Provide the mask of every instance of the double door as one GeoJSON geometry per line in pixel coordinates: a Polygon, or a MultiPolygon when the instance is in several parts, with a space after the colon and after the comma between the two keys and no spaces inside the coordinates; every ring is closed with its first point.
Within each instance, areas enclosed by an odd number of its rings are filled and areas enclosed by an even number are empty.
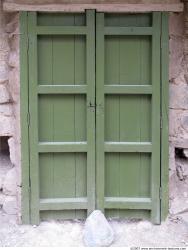
{"type": "Polygon", "coordinates": [[[135,14],[112,14],[96,13],[91,9],[85,13],[69,14],[28,12],[27,17],[28,21],[29,95],[29,130],[30,193],[30,210],[32,223],[38,223],[40,219],[65,219],[84,218],[95,209],[101,209],[107,217],[124,218],[130,217],[137,218],[150,218],[156,223],[160,222],[160,97],[160,51],[161,13],[135,14]]]}

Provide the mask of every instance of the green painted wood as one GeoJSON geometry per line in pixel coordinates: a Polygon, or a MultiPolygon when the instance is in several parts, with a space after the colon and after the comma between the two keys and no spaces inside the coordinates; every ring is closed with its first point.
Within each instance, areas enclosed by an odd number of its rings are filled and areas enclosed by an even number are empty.
{"type": "Polygon", "coordinates": [[[110,209],[142,209],[151,210],[151,205],[152,203],[150,198],[129,198],[119,197],[121,198],[113,197],[108,197],[106,198],[105,199],[105,208],[110,209]]]}
{"type": "Polygon", "coordinates": [[[86,142],[40,142],[38,145],[38,152],[43,153],[54,152],[87,152],[88,147],[86,142]]]}
{"type": "Polygon", "coordinates": [[[56,85],[42,85],[38,86],[38,94],[86,94],[87,92],[87,86],[81,85],[62,85],[64,86],[56,85]]]}
{"type": "Polygon", "coordinates": [[[36,94],[37,88],[38,75],[37,64],[37,37],[34,31],[37,22],[36,18],[36,14],[34,11],[33,13],[29,12],[28,17],[29,49],[29,101],[30,123],[30,127],[29,132],[30,136],[30,167],[31,189],[31,223],[38,225],[40,220],[39,217],[39,161],[38,154],[36,144],[37,146],[38,138],[38,99],[36,94]]]}
{"type": "Polygon", "coordinates": [[[105,35],[138,35],[143,36],[148,35],[152,35],[153,31],[152,27],[118,27],[118,29],[115,27],[105,27],[104,30],[105,35]]]}
{"type": "Polygon", "coordinates": [[[30,185],[29,162],[29,144],[28,121],[28,114],[29,110],[28,97],[29,93],[28,92],[28,35],[27,16],[27,12],[24,12],[20,13],[20,30],[21,34],[20,39],[20,65],[22,65],[21,69],[20,70],[20,84],[21,82],[20,91],[20,102],[21,124],[21,153],[22,175],[22,187],[21,200],[22,222],[24,224],[29,224],[30,222],[30,185]]]}
{"type": "Polygon", "coordinates": [[[107,152],[152,152],[152,145],[151,143],[143,142],[138,143],[128,142],[105,142],[104,147],[104,151],[107,152]]]}
{"type": "Polygon", "coordinates": [[[40,26],[36,26],[35,28],[35,32],[39,35],[49,35],[47,34],[56,35],[85,35],[90,31],[86,28],[88,27],[72,26],[40,26]]]}
{"type": "Polygon", "coordinates": [[[83,197],[85,198],[65,198],[47,199],[40,199],[40,210],[66,210],[83,209],[87,209],[88,205],[87,202],[87,198],[83,197]]]}
{"type": "Polygon", "coordinates": [[[104,200],[105,192],[104,194],[105,188],[104,184],[105,176],[105,167],[104,163],[105,159],[104,154],[104,13],[97,13],[96,16],[96,109],[96,163],[96,204],[97,208],[104,212],[104,200]]]}
{"type": "Polygon", "coordinates": [[[105,94],[152,94],[152,86],[142,85],[133,85],[135,86],[129,85],[106,85],[105,84],[104,89],[105,94]]]}
{"type": "Polygon", "coordinates": [[[154,32],[152,38],[152,84],[153,88],[152,103],[152,158],[151,185],[152,209],[151,218],[154,224],[159,224],[160,222],[160,185],[160,167],[159,169],[160,163],[160,37],[161,17],[161,13],[153,13],[153,26],[154,32]]]}
{"type": "Polygon", "coordinates": [[[95,110],[92,106],[96,105],[95,104],[95,11],[93,10],[88,10],[86,13],[86,20],[88,29],[87,40],[87,52],[86,56],[87,66],[86,72],[87,70],[87,86],[88,90],[87,99],[87,140],[88,147],[87,158],[87,190],[88,208],[88,212],[87,210],[88,216],[95,208],[95,110]]]}
{"type": "MultiPolygon", "coordinates": [[[[152,68],[154,63],[152,57],[153,50],[152,35],[156,26],[149,22],[145,25],[146,19],[142,19],[138,17],[130,17],[114,15],[110,21],[110,16],[105,14],[104,19],[98,22],[96,43],[97,49],[97,77],[96,88],[99,92],[96,98],[98,104],[96,125],[97,133],[97,157],[101,159],[105,159],[103,169],[103,160],[97,161],[97,168],[99,175],[97,175],[97,181],[100,190],[97,199],[100,197],[101,205],[97,207],[105,209],[104,198],[112,197],[116,199],[120,198],[126,200],[127,198],[150,199],[150,208],[140,207],[140,214],[144,214],[143,209],[147,209],[147,216],[150,216],[151,205],[153,204],[153,197],[151,197],[151,190],[156,189],[155,191],[158,199],[158,187],[153,186],[152,178],[154,165],[152,159],[156,157],[160,161],[160,155],[158,158],[158,144],[160,136],[155,141],[155,151],[153,148],[153,139],[154,127],[158,126],[156,132],[161,129],[157,119],[153,121],[154,117],[154,111],[158,112],[156,117],[160,116],[160,110],[154,109],[153,96],[160,91],[160,79],[155,87],[153,83],[156,76],[160,76],[160,69],[156,72],[154,78],[152,68]],[[142,33],[131,33],[133,25],[133,18],[135,27],[140,26],[133,31],[139,31],[142,33]],[[110,33],[104,38],[107,29],[110,33]],[[103,137],[103,131],[105,131],[105,135],[103,137]],[[105,175],[105,183],[103,183],[105,175]],[[98,178],[102,181],[100,183],[98,178]]],[[[126,210],[126,203],[124,203],[122,209],[117,204],[108,208],[107,216],[114,217],[112,216],[121,217],[128,214],[126,210]]],[[[154,172],[160,171],[160,162],[154,172]]],[[[158,107],[160,107],[160,95],[154,99],[158,99],[159,103],[158,107]]],[[[160,46],[160,41],[156,40],[157,46],[160,46]]],[[[158,206],[155,211],[161,212],[158,206]]],[[[159,26],[156,32],[160,32],[159,26]]]]}
{"type": "Polygon", "coordinates": [[[161,210],[161,220],[165,220],[168,214],[169,202],[169,194],[168,190],[169,176],[169,154],[168,133],[168,124],[169,96],[169,81],[168,77],[169,61],[169,47],[168,43],[169,39],[168,22],[168,13],[162,13],[162,18],[161,23],[162,21],[161,27],[162,25],[161,36],[161,90],[161,107],[162,121],[161,142],[161,184],[162,190],[161,195],[162,193],[161,210]]]}
{"type": "Polygon", "coordinates": [[[35,74],[31,77],[32,95],[32,99],[36,100],[35,104],[29,104],[32,110],[31,123],[35,126],[37,131],[32,139],[33,150],[36,154],[35,174],[32,178],[33,184],[38,180],[36,185],[38,192],[33,198],[37,204],[33,210],[33,224],[39,217],[39,199],[61,199],[61,203],[65,202],[64,207],[72,205],[67,203],[65,199],[75,199],[75,208],[67,209],[61,213],[55,209],[54,205],[50,205],[49,211],[44,211],[40,212],[40,218],[51,216],[55,218],[62,216],[61,218],[83,218],[86,216],[85,211],[89,213],[95,209],[95,114],[91,104],[95,103],[95,11],[87,11],[86,16],[87,25],[79,28],[79,25],[83,25],[83,18],[75,14],[66,15],[66,18],[61,20],[63,25],[58,27],[56,17],[52,18],[53,14],[42,15],[35,13],[30,17],[32,25],[31,29],[35,42],[29,49],[30,54],[35,50],[31,57],[35,64],[30,68],[35,74]],[[80,197],[87,197],[88,203],[83,205],[79,201],[80,197]],[[42,31],[44,27],[45,33],[37,34],[38,26],[42,31]],[[51,21],[50,25],[53,26],[54,33],[48,27],[50,19],[51,21]],[[86,29],[88,32],[81,32],[86,29]],[[60,34],[56,31],[61,30],[60,34]],[[41,27],[36,25],[40,23],[41,27]]]}

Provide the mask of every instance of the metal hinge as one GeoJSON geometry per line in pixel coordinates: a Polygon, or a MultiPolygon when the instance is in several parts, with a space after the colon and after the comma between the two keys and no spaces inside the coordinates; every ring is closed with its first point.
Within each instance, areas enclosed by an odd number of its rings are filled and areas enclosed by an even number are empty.
{"type": "Polygon", "coordinates": [[[28,111],[27,116],[27,123],[29,127],[30,125],[30,113],[28,111]]]}
{"type": "Polygon", "coordinates": [[[159,190],[159,198],[161,201],[162,197],[162,187],[160,187],[159,190]]]}

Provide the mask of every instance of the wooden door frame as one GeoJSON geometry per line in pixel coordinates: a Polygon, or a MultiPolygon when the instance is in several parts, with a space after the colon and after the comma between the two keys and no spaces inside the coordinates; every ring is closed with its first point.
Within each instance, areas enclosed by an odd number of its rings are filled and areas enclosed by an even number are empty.
{"type": "MultiPolygon", "coordinates": [[[[28,12],[20,12],[20,107],[21,129],[21,159],[22,181],[21,203],[22,223],[25,224],[31,224],[30,211],[30,154],[29,131],[29,71],[28,67],[29,63],[28,54],[28,12]]],[[[169,93],[168,72],[169,68],[168,57],[169,50],[168,45],[169,41],[168,32],[168,13],[161,13],[161,135],[161,149],[160,153],[161,169],[161,193],[160,191],[161,199],[161,221],[166,220],[165,219],[168,214],[168,204],[169,200],[168,191],[169,167],[169,152],[168,123],[168,113],[169,93]]]]}

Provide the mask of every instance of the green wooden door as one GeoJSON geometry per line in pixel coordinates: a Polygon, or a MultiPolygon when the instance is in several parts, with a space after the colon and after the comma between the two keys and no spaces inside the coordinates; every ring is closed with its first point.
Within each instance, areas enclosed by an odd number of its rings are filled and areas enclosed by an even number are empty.
{"type": "Polygon", "coordinates": [[[96,67],[97,76],[96,85],[96,103],[97,107],[96,118],[96,138],[97,194],[97,207],[105,211],[108,217],[145,217],[152,218],[153,222],[160,223],[160,201],[159,197],[160,185],[160,25],[161,13],[131,15],[109,14],[97,13],[96,38],[96,67]]]}
{"type": "Polygon", "coordinates": [[[93,11],[88,11],[87,14],[67,14],[69,15],[56,14],[28,13],[29,41],[29,99],[30,121],[30,165],[31,187],[31,223],[38,223],[40,218],[44,219],[48,218],[83,218],[95,208],[95,113],[93,108],[95,100],[95,18],[93,11]]]}
{"type": "Polygon", "coordinates": [[[30,12],[22,16],[23,20],[28,20],[28,37],[29,45],[28,49],[29,109],[29,140],[30,190],[30,205],[31,223],[36,224],[42,219],[65,219],[84,218],[96,208],[104,211],[107,217],[118,217],[151,218],[153,222],[160,223],[160,113],[161,106],[160,97],[160,49],[161,13],[128,15],[96,13],[92,9],[80,14],[60,14],[30,12]]]}

